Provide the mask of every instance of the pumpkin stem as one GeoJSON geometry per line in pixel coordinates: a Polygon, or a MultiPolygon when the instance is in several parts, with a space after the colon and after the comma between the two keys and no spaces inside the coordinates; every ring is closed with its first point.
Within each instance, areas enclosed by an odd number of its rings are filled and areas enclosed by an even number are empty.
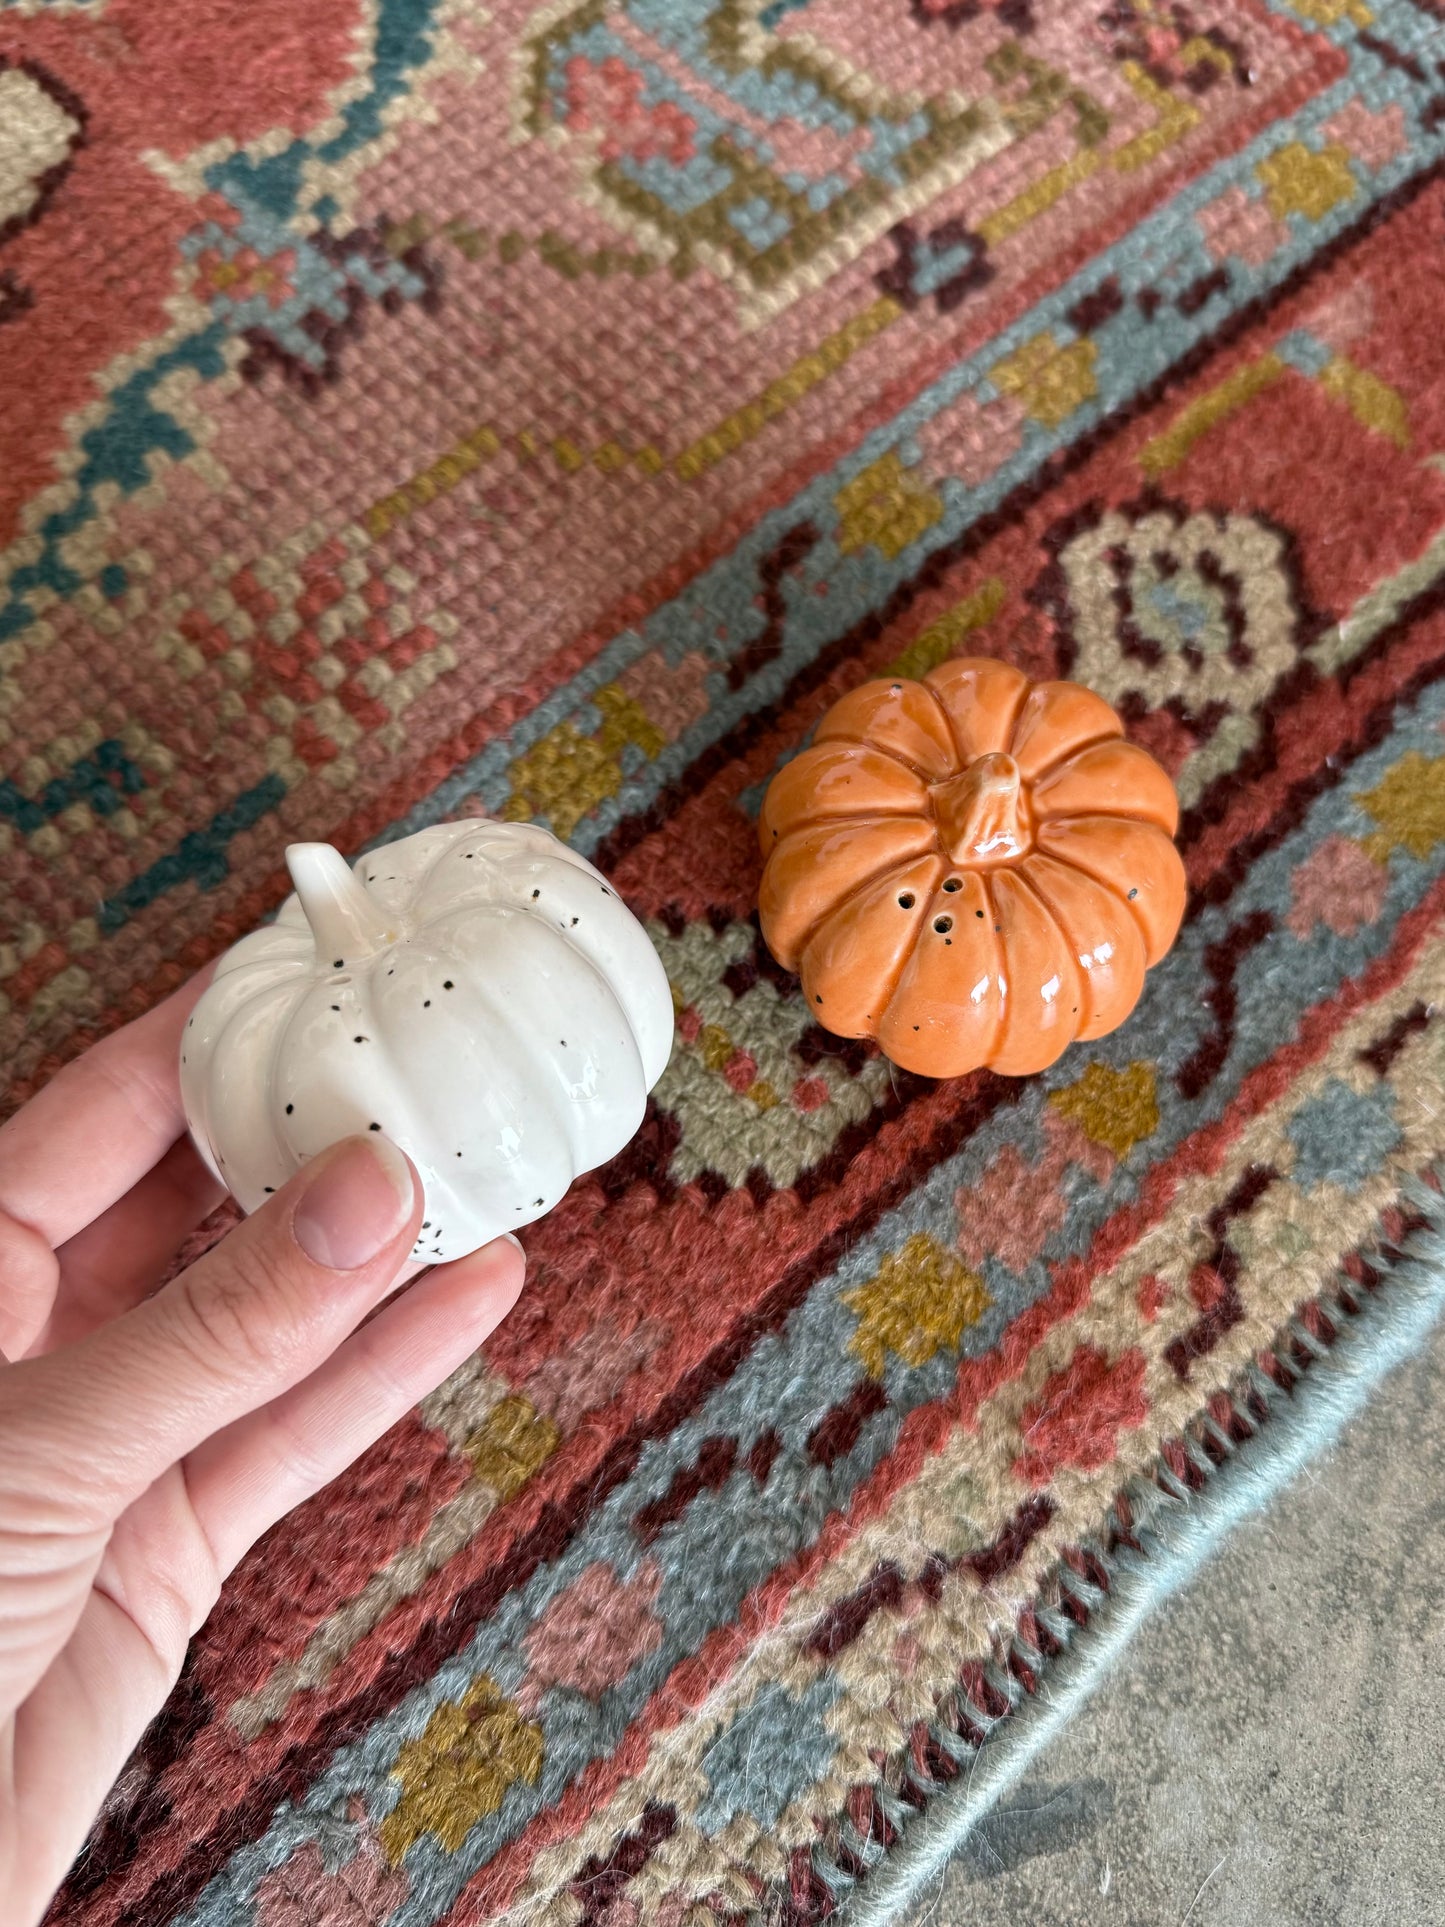
{"type": "Polygon", "coordinates": [[[334,847],[323,843],[299,843],[288,846],[285,857],[296,893],[313,935],[319,960],[329,963],[363,957],[396,935],[345,859],[334,847]]]}
{"type": "Polygon", "coordinates": [[[1030,844],[1019,769],[1011,756],[1001,752],[982,755],[957,776],[933,788],[931,796],[941,844],[955,863],[966,865],[1008,862],[1025,854],[1030,844]]]}

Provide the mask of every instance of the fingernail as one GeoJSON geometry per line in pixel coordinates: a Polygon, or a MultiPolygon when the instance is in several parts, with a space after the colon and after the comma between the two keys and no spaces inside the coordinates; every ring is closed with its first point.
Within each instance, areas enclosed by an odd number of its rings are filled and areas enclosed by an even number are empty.
{"type": "Polygon", "coordinates": [[[396,1236],[411,1215],[414,1197],[413,1171],[402,1153],[384,1137],[346,1141],[325,1157],[317,1174],[294,1208],[291,1228],[298,1245],[312,1261],[335,1271],[349,1271],[366,1264],[396,1236]]]}
{"type": "Polygon", "coordinates": [[[525,1257],[525,1250],[520,1241],[512,1232],[501,1234],[502,1240],[510,1244],[525,1257]]]}

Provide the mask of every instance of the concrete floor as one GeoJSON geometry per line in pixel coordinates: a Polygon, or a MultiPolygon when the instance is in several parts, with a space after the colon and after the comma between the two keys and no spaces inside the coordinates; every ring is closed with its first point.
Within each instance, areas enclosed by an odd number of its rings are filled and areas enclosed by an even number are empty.
{"type": "Polygon", "coordinates": [[[913,1908],[908,1927],[1252,1927],[1438,1927],[1445,1919],[1445,1328],[1424,1357],[1382,1382],[1370,1411],[1264,1514],[1237,1530],[1193,1583],[1164,1605],[1045,1760],[1006,1799],[913,1908]]]}

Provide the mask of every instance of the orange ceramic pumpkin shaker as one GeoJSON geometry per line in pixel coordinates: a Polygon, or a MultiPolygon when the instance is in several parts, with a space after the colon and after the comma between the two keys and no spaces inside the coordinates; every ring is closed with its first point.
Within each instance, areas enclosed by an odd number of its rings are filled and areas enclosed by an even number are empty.
{"type": "Polygon", "coordinates": [[[763,935],[778,962],[797,973],[819,1023],[840,1035],[874,1037],[896,1064],[922,1074],[946,1078],[986,1065],[1006,1075],[1032,1074],[1052,1063],[1075,1038],[1096,1038],[1120,1025],[1138,999],[1146,970],[1170,949],[1183,913],[1186,877],[1173,841],[1178,804],[1168,775],[1145,751],[1125,741],[1118,716],[1099,696],[1068,681],[1032,685],[1017,669],[987,658],[947,662],[922,680],[872,680],[830,708],[809,747],[773,778],[759,825],[766,862],[759,895],[763,935]]]}

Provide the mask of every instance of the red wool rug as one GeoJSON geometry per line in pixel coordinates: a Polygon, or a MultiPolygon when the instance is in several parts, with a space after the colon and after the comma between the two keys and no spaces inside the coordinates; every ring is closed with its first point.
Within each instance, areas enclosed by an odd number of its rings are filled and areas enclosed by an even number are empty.
{"type": "Polygon", "coordinates": [[[1341,1345],[1362,1388],[1430,1294],[1400,1254],[1433,1213],[1416,1180],[1445,1149],[1445,32],[1434,0],[410,0],[253,0],[32,0],[0,9],[0,876],[0,1025],[12,1104],[93,1038],[142,1010],[277,906],[288,839],[362,846],[468,812],[545,823],[604,868],[653,935],[676,993],[677,1044],[639,1140],[527,1233],[529,1287],[486,1351],[242,1565],[55,1907],[73,1927],[425,1927],[506,1917],[562,1927],[808,1923],[903,1894],[924,1841],[943,1846],[1044,1727],[1040,1683],[1083,1678],[1128,1626],[1172,1510],[1192,1519],[1281,1425],[1297,1458],[1341,1345]],[[873,673],[920,673],[958,652],[1089,682],[1177,780],[1191,899],[1181,939],[1124,1029],[1033,1078],[925,1082],[820,1029],[756,932],[756,817],[765,783],[838,695],[873,673]]]}

